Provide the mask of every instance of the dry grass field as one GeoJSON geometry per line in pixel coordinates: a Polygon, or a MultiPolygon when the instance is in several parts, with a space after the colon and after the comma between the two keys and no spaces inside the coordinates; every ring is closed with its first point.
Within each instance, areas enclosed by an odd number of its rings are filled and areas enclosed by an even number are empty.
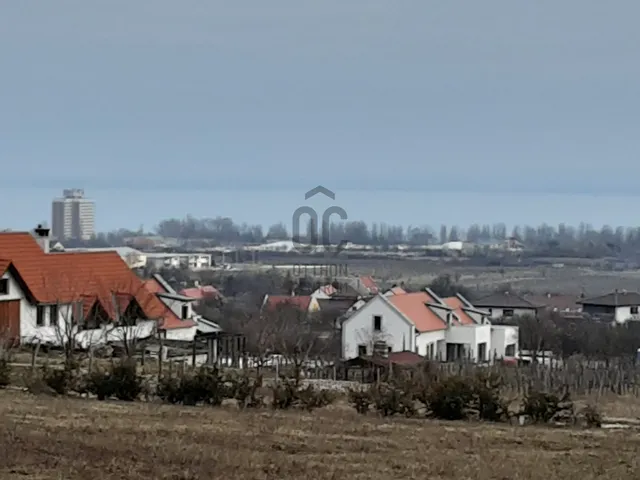
{"type": "Polygon", "coordinates": [[[309,414],[292,412],[240,412],[231,408],[179,407],[138,403],[131,404],[63,398],[35,397],[13,391],[0,391],[0,479],[26,478],[41,479],[173,479],[177,480],[214,479],[424,479],[489,480],[533,479],[586,480],[600,478],[621,480],[639,478],[640,468],[637,453],[640,448],[640,436],[634,431],[583,430],[397,419],[385,420],[374,417],[361,417],[347,408],[336,406],[309,414]]]}

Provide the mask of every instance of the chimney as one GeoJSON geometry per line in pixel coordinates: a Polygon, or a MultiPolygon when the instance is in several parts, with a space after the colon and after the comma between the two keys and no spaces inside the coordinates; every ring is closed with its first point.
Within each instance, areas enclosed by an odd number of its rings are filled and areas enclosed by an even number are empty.
{"type": "Polygon", "coordinates": [[[35,237],[38,243],[41,247],[44,253],[50,253],[50,238],[49,234],[51,229],[44,227],[39,223],[35,229],[34,228],[35,237]]]}

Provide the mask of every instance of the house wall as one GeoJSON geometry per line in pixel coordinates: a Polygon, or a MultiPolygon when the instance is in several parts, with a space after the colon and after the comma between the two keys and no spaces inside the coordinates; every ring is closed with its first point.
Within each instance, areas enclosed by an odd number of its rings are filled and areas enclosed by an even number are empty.
{"type": "Polygon", "coordinates": [[[466,325],[464,326],[453,326],[448,329],[446,333],[446,343],[462,344],[466,346],[470,359],[475,362],[489,360],[492,346],[491,341],[491,325],[466,325]],[[485,358],[478,358],[478,346],[482,343],[486,343],[486,354],[485,358]]]}
{"type": "MultiPolygon", "coordinates": [[[[640,316],[638,313],[632,314],[631,312],[632,306],[622,306],[616,307],[615,314],[615,321],[619,323],[623,323],[627,321],[635,321],[640,320],[640,316]]],[[[637,309],[640,307],[636,306],[634,307],[637,309]]],[[[635,311],[638,312],[638,310],[635,311]]]]}
{"type": "Polygon", "coordinates": [[[422,356],[425,356],[431,359],[444,359],[446,333],[445,329],[437,331],[420,333],[416,339],[416,353],[422,356]],[[428,355],[430,350],[432,355],[428,355]]]}
{"type": "Polygon", "coordinates": [[[519,349],[519,331],[518,327],[510,326],[499,326],[491,326],[491,358],[502,358],[506,356],[506,349],[508,345],[515,344],[515,356],[517,356],[519,349]]]}
{"type": "Polygon", "coordinates": [[[197,332],[197,325],[192,327],[179,328],[169,329],[164,331],[164,338],[168,340],[181,341],[189,342],[194,340],[194,338],[197,332]]]}
{"type": "Polygon", "coordinates": [[[375,297],[359,310],[355,312],[342,324],[342,355],[344,359],[358,358],[358,345],[367,345],[367,353],[371,354],[374,340],[385,341],[394,353],[406,350],[414,351],[415,345],[415,327],[381,297],[375,297]],[[377,335],[373,330],[373,319],[376,314],[382,316],[382,331],[377,335]]]}
{"type": "Polygon", "coordinates": [[[535,308],[527,309],[528,308],[511,309],[499,307],[478,307],[481,309],[489,312],[492,319],[498,319],[502,318],[504,314],[504,310],[514,310],[514,316],[523,316],[527,315],[530,316],[534,316],[537,314],[537,310],[535,308]]]}

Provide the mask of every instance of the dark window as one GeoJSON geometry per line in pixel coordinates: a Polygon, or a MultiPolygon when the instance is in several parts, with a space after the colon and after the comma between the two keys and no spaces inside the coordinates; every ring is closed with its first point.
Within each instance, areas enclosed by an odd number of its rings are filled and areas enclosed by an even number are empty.
{"type": "Polygon", "coordinates": [[[513,317],[514,315],[514,310],[512,309],[504,309],[503,312],[503,316],[506,317],[513,317]]]}
{"type": "Polygon", "coordinates": [[[50,319],[49,321],[50,325],[57,325],[58,321],[58,315],[59,309],[58,305],[51,305],[50,308],[50,319]]]}
{"type": "Polygon", "coordinates": [[[9,283],[8,279],[4,278],[2,279],[0,279],[0,294],[5,294],[5,295],[9,293],[9,283]]]}
{"type": "Polygon", "coordinates": [[[182,305],[182,319],[188,319],[189,315],[189,306],[187,305],[182,305]]]}
{"type": "Polygon", "coordinates": [[[506,346],[505,352],[505,356],[510,357],[514,357],[515,355],[515,344],[510,344],[506,346]]]}
{"type": "Polygon", "coordinates": [[[637,315],[638,313],[639,307],[637,306],[631,306],[630,309],[630,313],[633,315],[637,315]]]}
{"type": "Polygon", "coordinates": [[[376,331],[378,332],[382,330],[382,316],[378,315],[376,315],[373,317],[374,325],[374,331],[376,331]]]}
{"type": "Polygon", "coordinates": [[[366,345],[359,345],[358,348],[358,355],[361,356],[365,356],[367,353],[367,349],[366,345]]]}
{"type": "Polygon", "coordinates": [[[45,306],[38,305],[36,308],[36,325],[39,326],[44,326],[45,322],[45,306]]]}

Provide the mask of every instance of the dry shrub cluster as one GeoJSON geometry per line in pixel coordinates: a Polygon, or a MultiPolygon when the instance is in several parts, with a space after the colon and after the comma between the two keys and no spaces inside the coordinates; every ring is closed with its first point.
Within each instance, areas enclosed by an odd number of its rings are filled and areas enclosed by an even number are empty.
{"type": "Polygon", "coordinates": [[[558,392],[546,392],[531,387],[525,395],[518,409],[514,410],[509,408],[515,399],[505,398],[503,384],[500,375],[479,371],[441,377],[427,367],[424,371],[412,376],[406,376],[387,383],[375,384],[366,389],[353,389],[349,391],[349,402],[358,413],[365,414],[372,410],[383,416],[403,415],[407,417],[420,417],[447,420],[478,420],[496,422],[510,421],[514,417],[524,416],[530,423],[543,424],[553,422],[576,423],[580,421],[591,428],[601,426],[601,417],[596,407],[591,405],[584,409],[580,414],[576,414],[568,391],[558,392]]]}
{"type": "MultiPolygon", "coordinates": [[[[190,406],[202,405],[219,406],[226,400],[234,400],[241,409],[255,409],[267,406],[267,398],[271,398],[270,407],[281,410],[302,409],[309,411],[327,406],[335,401],[336,395],[332,392],[309,385],[303,386],[299,377],[289,378],[283,377],[265,392],[262,377],[254,378],[247,374],[234,372],[224,373],[216,367],[203,366],[192,371],[188,370],[180,374],[161,376],[153,388],[137,372],[135,361],[128,359],[123,359],[107,368],[85,373],[76,365],[66,364],[61,368],[53,368],[46,365],[37,371],[29,373],[24,382],[32,393],[48,393],[60,395],[77,394],[90,394],[96,396],[99,400],[116,399],[124,401],[134,401],[140,399],[143,395],[148,398],[153,396],[165,403],[190,406]]],[[[2,372],[0,363],[0,381],[2,372]]]]}

